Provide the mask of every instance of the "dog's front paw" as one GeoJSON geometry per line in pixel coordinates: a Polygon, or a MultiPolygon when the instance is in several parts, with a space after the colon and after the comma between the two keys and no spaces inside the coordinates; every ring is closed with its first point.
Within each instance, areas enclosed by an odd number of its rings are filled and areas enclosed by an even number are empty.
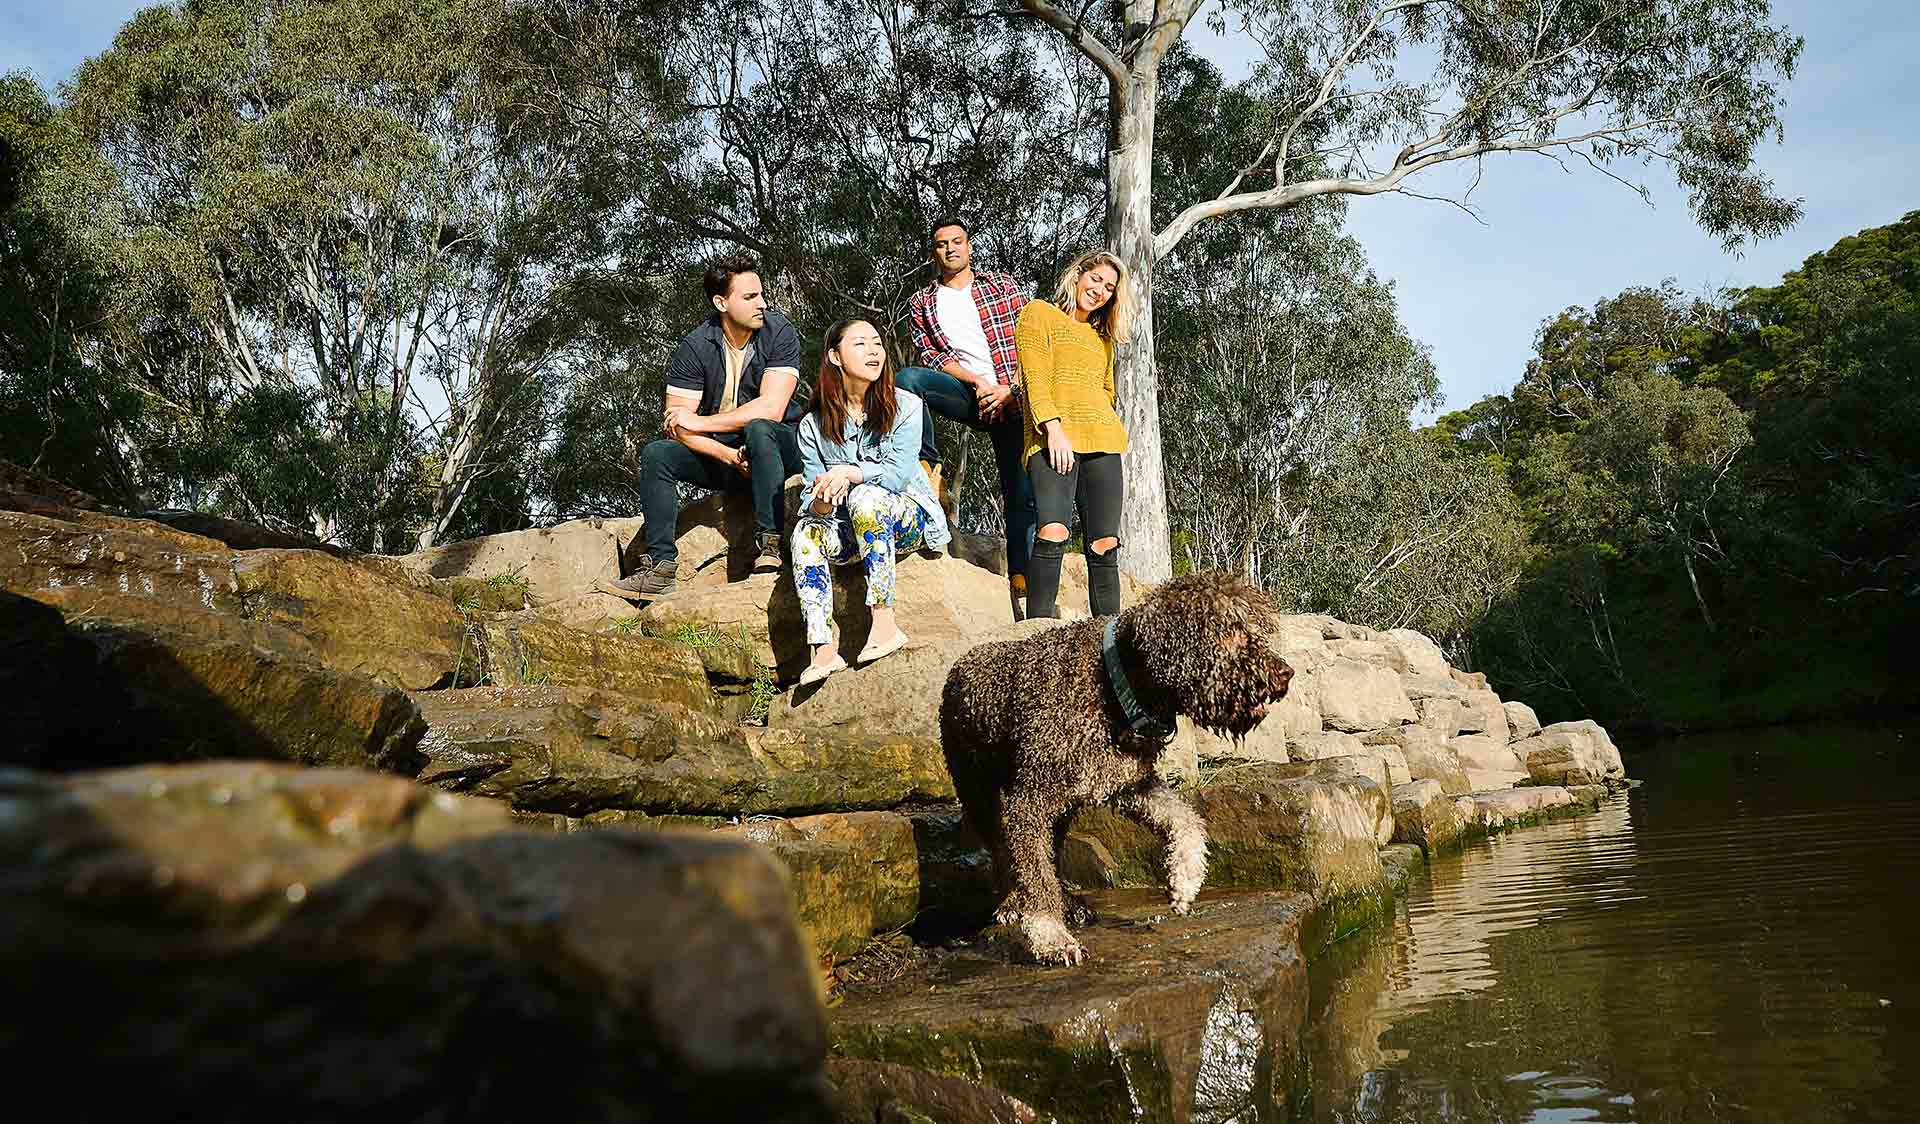
{"type": "Polygon", "coordinates": [[[1013,924],[1012,928],[1025,954],[1038,964],[1077,965],[1083,963],[1086,955],[1083,946],[1072,937],[1062,918],[1043,915],[1024,915],[1013,924]]]}

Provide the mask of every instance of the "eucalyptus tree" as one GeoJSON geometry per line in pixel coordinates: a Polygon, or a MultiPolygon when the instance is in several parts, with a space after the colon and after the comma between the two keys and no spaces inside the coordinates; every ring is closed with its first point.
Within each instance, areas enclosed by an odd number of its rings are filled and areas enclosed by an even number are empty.
{"type": "Polygon", "coordinates": [[[1696,222],[1731,245],[1780,232],[1800,214],[1754,167],[1757,146],[1780,131],[1781,84],[1792,73],[1801,41],[1773,24],[1768,0],[1391,0],[1222,0],[1212,17],[1218,31],[1232,27],[1261,54],[1248,88],[1254,96],[1253,122],[1263,139],[1249,159],[1229,145],[1206,177],[1211,190],[1162,221],[1155,206],[1158,106],[1163,68],[1206,0],[1020,0],[1018,12],[1053,29],[1096,68],[1105,82],[1107,237],[1142,283],[1146,327],[1120,355],[1122,412],[1133,439],[1127,465],[1129,570],[1149,580],[1170,569],[1151,300],[1157,266],[1205,221],[1246,211],[1296,206],[1318,197],[1413,193],[1430,169],[1510,152],[1545,153],[1624,181],[1635,168],[1662,167],[1687,191],[1696,222]]]}
{"type": "Polygon", "coordinates": [[[602,269],[609,251],[603,218],[631,198],[573,132],[554,128],[517,81],[518,7],[481,0],[368,0],[350,5],[308,0],[195,0],[138,12],[104,53],[85,62],[66,91],[65,111],[119,174],[111,200],[126,302],[208,348],[202,393],[225,409],[261,395],[304,406],[328,459],[310,466],[322,484],[292,506],[263,503],[247,475],[231,474],[220,494],[253,516],[303,524],[322,536],[391,549],[432,543],[452,526],[475,483],[487,475],[527,471],[499,454],[531,444],[546,396],[529,392],[567,341],[549,314],[582,277],[602,269]]]}

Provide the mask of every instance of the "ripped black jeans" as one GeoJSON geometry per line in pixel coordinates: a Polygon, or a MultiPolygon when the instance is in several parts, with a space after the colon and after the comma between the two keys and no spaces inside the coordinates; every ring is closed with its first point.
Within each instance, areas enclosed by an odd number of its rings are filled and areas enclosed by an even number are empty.
{"type": "MultiPolygon", "coordinates": [[[[1102,554],[1094,551],[1093,542],[1119,535],[1124,496],[1121,453],[1076,454],[1072,468],[1065,475],[1054,471],[1044,448],[1029,458],[1028,468],[1034,491],[1038,528],[1057,522],[1070,528],[1077,508],[1086,545],[1090,611],[1095,617],[1116,614],[1120,609],[1119,546],[1102,554]]],[[[1057,597],[1066,544],[1037,537],[1028,569],[1028,617],[1058,617],[1057,597]]]]}

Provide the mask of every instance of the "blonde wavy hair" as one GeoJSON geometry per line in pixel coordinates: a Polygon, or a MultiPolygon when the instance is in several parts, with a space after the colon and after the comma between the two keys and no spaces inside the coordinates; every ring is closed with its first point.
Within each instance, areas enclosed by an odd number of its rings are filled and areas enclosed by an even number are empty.
{"type": "Polygon", "coordinates": [[[1117,256],[1105,249],[1095,248],[1081,253],[1070,262],[1059,279],[1053,298],[1055,304],[1071,313],[1075,306],[1074,288],[1081,275],[1092,268],[1102,265],[1112,268],[1117,276],[1114,291],[1108,302],[1092,314],[1088,322],[1109,343],[1117,345],[1130,340],[1132,324],[1138,307],[1130,272],[1117,256]]]}

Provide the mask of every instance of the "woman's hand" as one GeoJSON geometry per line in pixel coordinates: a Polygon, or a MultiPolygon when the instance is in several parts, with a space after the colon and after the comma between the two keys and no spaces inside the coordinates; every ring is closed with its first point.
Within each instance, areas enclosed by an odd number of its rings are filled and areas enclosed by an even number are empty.
{"type": "Polygon", "coordinates": [[[1075,459],[1074,452],[1070,443],[1064,434],[1063,428],[1057,420],[1051,420],[1046,423],[1047,446],[1046,451],[1049,463],[1056,473],[1064,476],[1072,471],[1075,459]]]}
{"type": "Polygon", "coordinates": [[[842,465],[833,467],[817,477],[814,487],[815,502],[823,501],[830,505],[828,511],[836,507],[844,501],[854,483],[858,469],[851,466],[842,465]]]}

